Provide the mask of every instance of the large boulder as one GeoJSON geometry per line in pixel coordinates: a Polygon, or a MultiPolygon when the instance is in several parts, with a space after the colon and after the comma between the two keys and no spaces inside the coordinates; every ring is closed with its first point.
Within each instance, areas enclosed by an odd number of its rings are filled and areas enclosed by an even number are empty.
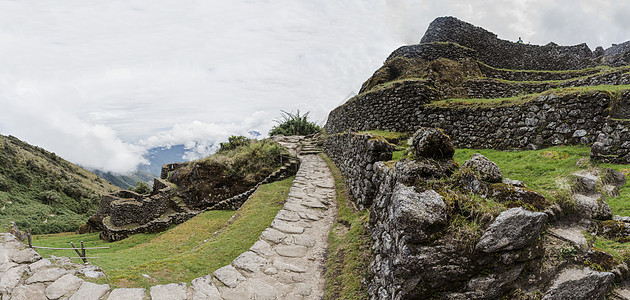
{"type": "Polygon", "coordinates": [[[510,209],[501,213],[490,226],[482,236],[475,249],[482,252],[490,253],[507,250],[521,249],[533,243],[538,237],[547,218],[545,213],[528,211],[520,207],[510,209]]]}
{"type": "Polygon", "coordinates": [[[440,129],[432,128],[426,128],[422,127],[415,132],[412,139],[413,150],[416,156],[417,157],[421,157],[437,159],[450,159],[454,156],[455,149],[451,141],[450,137],[443,133],[440,129]]]}
{"type": "Polygon", "coordinates": [[[481,154],[475,152],[469,160],[465,161],[462,167],[465,168],[469,168],[479,173],[481,180],[493,183],[497,183],[502,182],[502,174],[500,168],[493,162],[481,154]]]}
{"type": "Polygon", "coordinates": [[[428,190],[418,193],[414,188],[398,183],[394,189],[390,209],[393,210],[391,214],[394,227],[402,231],[402,235],[406,236],[411,241],[421,242],[430,237],[435,230],[447,224],[447,216],[446,205],[440,195],[433,190],[428,190]]]}
{"type": "Polygon", "coordinates": [[[554,282],[554,283],[547,293],[543,298],[543,300],[553,300],[570,299],[579,300],[604,299],[607,291],[614,277],[613,273],[607,272],[598,272],[586,268],[584,269],[568,269],[563,271],[554,282]]]}

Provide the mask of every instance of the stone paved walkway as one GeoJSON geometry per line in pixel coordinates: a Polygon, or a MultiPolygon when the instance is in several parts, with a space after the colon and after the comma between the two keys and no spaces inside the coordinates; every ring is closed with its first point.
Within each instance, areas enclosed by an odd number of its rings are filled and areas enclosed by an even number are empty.
{"type": "Polygon", "coordinates": [[[284,206],[279,212],[272,223],[261,235],[259,240],[246,252],[235,259],[230,265],[222,267],[213,273],[196,279],[189,283],[176,283],[154,286],[147,290],[139,288],[121,288],[112,290],[109,286],[90,283],[76,276],[76,271],[60,268],[47,259],[43,259],[31,249],[27,248],[10,234],[0,235],[0,293],[3,299],[106,299],[115,300],[167,299],[171,300],[192,299],[322,299],[324,286],[323,271],[325,254],[328,247],[328,235],[337,212],[333,177],[325,162],[312,150],[301,156],[301,165],[284,206]]]}

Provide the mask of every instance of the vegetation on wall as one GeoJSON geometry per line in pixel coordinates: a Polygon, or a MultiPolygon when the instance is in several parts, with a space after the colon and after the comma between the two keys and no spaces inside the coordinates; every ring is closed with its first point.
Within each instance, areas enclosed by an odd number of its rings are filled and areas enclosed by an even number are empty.
{"type": "Polygon", "coordinates": [[[315,133],[321,130],[321,127],[316,124],[316,123],[308,121],[309,112],[304,113],[306,114],[301,115],[299,110],[296,111],[298,112],[294,114],[290,112],[282,111],[281,120],[275,120],[278,124],[271,129],[269,133],[270,136],[279,135],[291,136],[296,135],[307,135],[315,133]]]}

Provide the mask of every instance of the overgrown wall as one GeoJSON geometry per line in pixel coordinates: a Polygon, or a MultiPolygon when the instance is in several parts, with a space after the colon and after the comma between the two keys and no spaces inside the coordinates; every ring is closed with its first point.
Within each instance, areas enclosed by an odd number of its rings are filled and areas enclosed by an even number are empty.
{"type": "Polygon", "coordinates": [[[374,138],[371,134],[339,133],[328,137],[323,146],[325,151],[332,159],[342,172],[346,180],[352,194],[355,198],[357,203],[361,208],[370,207],[370,206],[379,187],[373,184],[374,169],[374,163],[379,161],[390,160],[395,147],[386,141],[374,138]]]}
{"type": "MultiPolygon", "coordinates": [[[[551,94],[520,103],[487,105],[466,105],[444,102],[439,106],[435,104],[427,105],[396,97],[397,92],[382,90],[378,96],[370,94],[361,95],[337,108],[330,113],[325,129],[330,134],[351,130],[360,131],[377,129],[384,130],[410,132],[422,127],[435,127],[443,129],[451,138],[456,147],[465,148],[530,149],[556,145],[575,144],[590,144],[595,142],[609,118],[611,103],[626,103],[630,97],[630,91],[615,95],[605,92],[594,92],[578,93],[561,96],[551,94]]],[[[615,108],[616,118],[629,118],[630,110],[615,108]]]]}

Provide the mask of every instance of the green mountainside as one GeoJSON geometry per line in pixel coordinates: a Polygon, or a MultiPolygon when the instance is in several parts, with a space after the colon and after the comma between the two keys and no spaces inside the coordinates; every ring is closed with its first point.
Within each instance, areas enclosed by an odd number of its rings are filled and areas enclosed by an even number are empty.
{"type": "Polygon", "coordinates": [[[94,174],[71,163],[44,149],[30,145],[12,136],[0,136],[0,231],[7,231],[12,220],[23,230],[32,228],[33,233],[48,233],[74,231],[87,220],[90,215],[94,213],[100,200],[101,195],[117,190],[115,186],[94,174]]]}
{"type": "Polygon", "coordinates": [[[149,186],[153,186],[153,180],[157,177],[150,173],[142,171],[136,171],[132,173],[124,174],[120,174],[102,171],[98,170],[94,170],[93,173],[102,178],[106,180],[112,184],[122,189],[130,189],[135,187],[138,182],[142,182],[148,184],[149,186]]]}

